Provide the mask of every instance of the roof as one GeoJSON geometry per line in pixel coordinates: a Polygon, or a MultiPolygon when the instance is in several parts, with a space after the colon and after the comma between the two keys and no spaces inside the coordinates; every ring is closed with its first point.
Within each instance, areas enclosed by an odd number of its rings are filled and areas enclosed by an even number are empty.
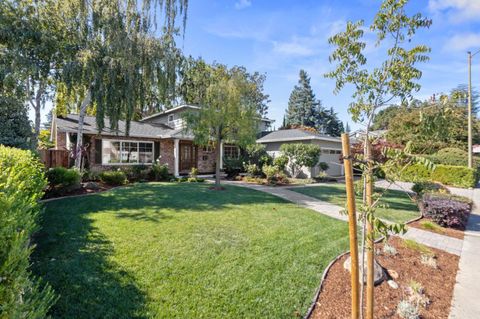
{"type": "Polygon", "coordinates": [[[144,121],[148,119],[157,117],[163,115],[169,114],[185,108],[194,109],[199,109],[199,106],[189,105],[184,104],[161,112],[157,113],[151,115],[141,119],[141,121],[144,121]]]}
{"type": "MultiPolygon", "coordinates": [[[[172,133],[178,133],[167,125],[161,124],[144,123],[136,121],[131,121],[129,135],[130,137],[161,138],[170,137],[172,133]]],[[[55,117],[55,122],[58,130],[66,132],[77,132],[78,126],[79,115],[75,114],[67,114],[69,115],[55,117]]],[[[105,126],[100,133],[104,135],[113,135],[126,136],[126,121],[120,120],[118,122],[118,130],[111,129],[110,123],[108,118],[105,118],[105,126]]],[[[84,121],[84,134],[97,134],[99,133],[96,122],[96,118],[92,116],[85,116],[84,121]]]]}
{"type": "Polygon", "coordinates": [[[289,141],[310,140],[320,140],[336,142],[341,142],[340,137],[333,137],[329,135],[310,132],[304,130],[298,129],[288,129],[282,130],[274,131],[266,135],[259,139],[257,139],[257,143],[283,142],[289,141]]]}

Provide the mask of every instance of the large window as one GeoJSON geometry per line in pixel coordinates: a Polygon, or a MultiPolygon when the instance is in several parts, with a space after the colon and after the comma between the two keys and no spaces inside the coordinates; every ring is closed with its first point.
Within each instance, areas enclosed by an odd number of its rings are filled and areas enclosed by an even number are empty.
{"type": "Polygon", "coordinates": [[[153,142],[120,141],[112,140],[102,140],[102,164],[106,165],[113,164],[151,164],[153,161],[153,142]]]}
{"type": "Polygon", "coordinates": [[[240,154],[239,151],[238,147],[234,145],[224,145],[224,155],[223,153],[224,158],[229,159],[238,159],[240,154]]]}

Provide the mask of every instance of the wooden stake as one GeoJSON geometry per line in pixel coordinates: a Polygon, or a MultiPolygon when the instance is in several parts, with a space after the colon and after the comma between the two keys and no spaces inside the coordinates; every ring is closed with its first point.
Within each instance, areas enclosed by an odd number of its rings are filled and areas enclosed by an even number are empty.
{"type": "Polygon", "coordinates": [[[342,141],[343,157],[345,173],[345,178],[347,201],[347,207],[349,219],[350,257],[351,255],[351,309],[352,319],[359,319],[359,280],[358,257],[358,251],[357,230],[356,217],[355,196],[353,178],[353,172],[349,136],[347,132],[342,135],[342,141]]]}
{"type": "MultiPolygon", "coordinates": [[[[367,219],[365,220],[366,224],[367,238],[366,237],[367,259],[367,276],[366,299],[366,319],[373,319],[374,307],[374,231],[373,226],[371,220],[367,219]]],[[[370,141],[366,140],[365,142],[366,150],[367,169],[366,180],[366,204],[368,209],[372,208],[373,202],[373,179],[371,146],[370,141]]]]}

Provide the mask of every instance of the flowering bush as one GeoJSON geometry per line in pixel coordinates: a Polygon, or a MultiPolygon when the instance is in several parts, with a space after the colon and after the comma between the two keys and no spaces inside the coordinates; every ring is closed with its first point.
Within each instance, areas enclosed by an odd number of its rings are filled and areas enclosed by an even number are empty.
{"type": "Polygon", "coordinates": [[[471,210],[471,203],[467,200],[454,196],[446,194],[428,194],[428,193],[423,196],[422,212],[425,217],[429,217],[438,224],[445,227],[460,228],[464,228],[471,210]]]}

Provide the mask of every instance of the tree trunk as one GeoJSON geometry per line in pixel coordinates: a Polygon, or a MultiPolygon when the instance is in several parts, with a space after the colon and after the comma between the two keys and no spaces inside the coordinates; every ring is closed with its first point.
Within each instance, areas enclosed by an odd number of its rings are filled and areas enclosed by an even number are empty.
{"type": "Polygon", "coordinates": [[[79,114],[78,127],[77,134],[77,138],[75,150],[75,167],[80,170],[81,170],[82,166],[82,159],[83,137],[83,132],[84,116],[85,118],[87,108],[91,101],[91,93],[90,89],[88,89],[85,97],[80,107],[79,114]]]}
{"type": "MultiPolygon", "coordinates": [[[[373,319],[374,309],[374,253],[375,255],[374,239],[375,233],[371,218],[365,218],[367,232],[366,236],[367,250],[367,269],[366,314],[366,319],[373,319]]],[[[371,209],[373,202],[373,181],[372,162],[371,145],[367,134],[366,139],[364,152],[367,163],[366,186],[366,203],[367,209],[371,209]]],[[[372,212],[368,213],[372,215],[372,212]]]]}
{"type": "MultiPolygon", "coordinates": [[[[33,101],[31,99],[30,102],[35,113],[34,126],[34,144],[35,149],[38,145],[38,139],[40,134],[41,118],[41,107],[42,97],[45,91],[45,86],[43,82],[39,80],[38,88],[35,94],[33,101]]],[[[34,86],[32,82],[32,90],[34,90],[34,86]]]]}
{"type": "Polygon", "coordinates": [[[221,152],[221,140],[219,136],[217,136],[216,146],[215,150],[216,154],[216,159],[215,178],[215,189],[219,190],[220,188],[220,172],[221,152]]]}

